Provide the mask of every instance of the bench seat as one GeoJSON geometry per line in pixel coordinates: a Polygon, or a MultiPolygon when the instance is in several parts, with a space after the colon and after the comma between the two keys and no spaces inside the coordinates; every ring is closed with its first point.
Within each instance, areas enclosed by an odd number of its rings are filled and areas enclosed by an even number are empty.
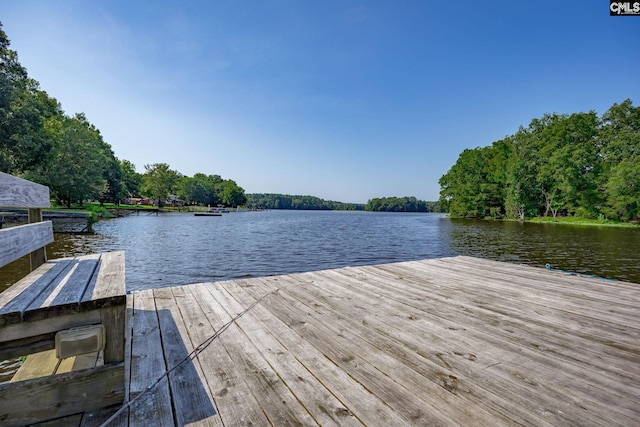
{"type": "Polygon", "coordinates": [[[51,366],[51,353],[41,353],[53,350],[70,357],[61,360],[52,375],[38,378],[28,372],[28,365],[12,383],[0,384],[0,424],[16,425],[32,423],[67,415],[86,410],[98,409],[120,403],[124,400],[124,358],[126,311],[125,260],[124,252],[110,252],[48,261],[5,291],[0,294],[0,360],[31,355],[34,363],[46,354],[51,366]],[[100,349],[90,349],[101,352],[103,364],[63,373],[58,366],[72,363],[71,358],[87,358],[88,346],[58,339],[58,346],[68,345],[63,351],[56,347],[56,334],[67,334],[86,327],[100,331],[100,349]]]}

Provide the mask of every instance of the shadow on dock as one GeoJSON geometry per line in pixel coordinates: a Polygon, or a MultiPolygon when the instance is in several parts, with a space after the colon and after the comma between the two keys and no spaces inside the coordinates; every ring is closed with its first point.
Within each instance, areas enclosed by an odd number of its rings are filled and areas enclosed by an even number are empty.
{"type": "Polygon", "coordinates": [[[180,330],[171,311],[167,309],[151,310],[135,308],[129,311],[133,321],[131,359],[131,379],[129,383],[130,425],[142,425],[149,420],[166,420],[168,424],[173,422],[173,407],[178,425],[185,425],[208,419],[217,415],[216,410],[212,404],[207,385],[203,384],[201,377],[194,363],[195,355],[187,347],[192,348],[191,344],[183,341],[184,332],[180,330]]]}

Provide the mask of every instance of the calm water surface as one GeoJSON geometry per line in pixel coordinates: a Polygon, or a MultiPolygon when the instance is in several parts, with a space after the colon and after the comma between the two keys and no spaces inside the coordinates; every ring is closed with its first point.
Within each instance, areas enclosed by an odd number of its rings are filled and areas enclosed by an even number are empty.
{"type": "MultiPolygon", "coordinates": [[[[640,229],[470,220],[452,220],[442,215],[329,211],[275,211],[227,213],[221,217],[197,217],[187,213],[133,216],[98,222],[94,235],[57,234],[55,243],[48,247],[49,258],[114,250],[126,250],[127,287],[131,290],[246,277],[282,274],[348,266],[451,256],[460,254],[540,266],[549,263],[554,268],[640,283],[640,229]]],[[[27,261],[0,269],[0,286],[12,283],[28,271],[27,261]]]]}

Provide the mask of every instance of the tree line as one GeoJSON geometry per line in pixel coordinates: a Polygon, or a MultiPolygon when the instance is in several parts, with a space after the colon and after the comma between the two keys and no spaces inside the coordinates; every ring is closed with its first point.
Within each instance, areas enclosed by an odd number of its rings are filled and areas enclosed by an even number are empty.
{"type": "Polygon", "coordinates": [[[387,197],[370,199],[365,206],[366,211],[383,212],[444,212],[444,211],[437,202],[419,200],[412,196],[413,197],[387,197]]]}
{"type": "Polygon", "coordinates": [[[570,114],[546,114],[542,117],[533,119],[527,127],[520,127],[516,133],[485,147],[464,150],[449,171],[440,178],[440,204],[454,217],[484,217],[524,219],[539,216],[573,216],[589,218],[606,218],[621,221],[635,221],[640,219],[640,107],[634,107],[628,99],[619,104],[615,103],[600,118],[594,111],[570,114]]]}
{"type": "Polygon", "coordinates": [[[414,197],[387,197],[370,199],[366,204],[358,204],[348,203],[326,200],[313,196],[292,195],[268,193],[258,193],[254,194],[246,194],[247,200],[246,206],[251,209],[281,209],[304,210],[363,210],[375,212],[445,212],[437,202],[432,202],[419,200],[414,197]]]}
{"type": "Polygon", "coordinates": [[[304,210],[364,210],[364,205],[326,200],[314,196],[302,195],[291,195],[271,193],[251,193],[246,195],[247,199],[246,204],[247,208],[252,209],[281,209],[304,210]]]}
{"type": "Polygon", "coordinates": [[[196,174],[191,178],[173,170],[165,163],[145,165],[145,174],[136,173],[135,165],[128,161],[118,159],[109,144],[105,142],[100,132],[82,113],[69,116],[64,113],[59,102],[41,89],[37,81],[29,77],[26,68],[20,64],[17,52],[10,49],[10,42],[0,23],[0,171],[20,176],[48,186],[57,204],[68,206],[88,200],[117,203],[126,198],[145,196],[153,199],[158,206],[163,206],[171,197],[183,199],[188,203],[237,206],[245,202],[244,190],[232,180],[224,179],[217,175],[196,174]]]}

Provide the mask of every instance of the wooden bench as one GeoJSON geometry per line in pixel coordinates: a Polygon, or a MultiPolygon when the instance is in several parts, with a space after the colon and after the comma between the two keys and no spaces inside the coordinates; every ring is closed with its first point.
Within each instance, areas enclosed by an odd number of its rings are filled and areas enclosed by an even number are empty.
{"type": "Polygon", "coordinates": [[[124,361],[126,312],[125,257],[123,251],[46,261],[44,246],[54,240],[50,222],[41,222],[41,209],[49,206],[48,188],[0,172],[0,206],[29,208],[30,224],[0,230],[0,267],[30,253],[32,272],[0,294],[0,360],[28,356],[25,366],[11,383],[0,384],[0,425],[25,425],[119,404],[124,400],[124,361]]]}

